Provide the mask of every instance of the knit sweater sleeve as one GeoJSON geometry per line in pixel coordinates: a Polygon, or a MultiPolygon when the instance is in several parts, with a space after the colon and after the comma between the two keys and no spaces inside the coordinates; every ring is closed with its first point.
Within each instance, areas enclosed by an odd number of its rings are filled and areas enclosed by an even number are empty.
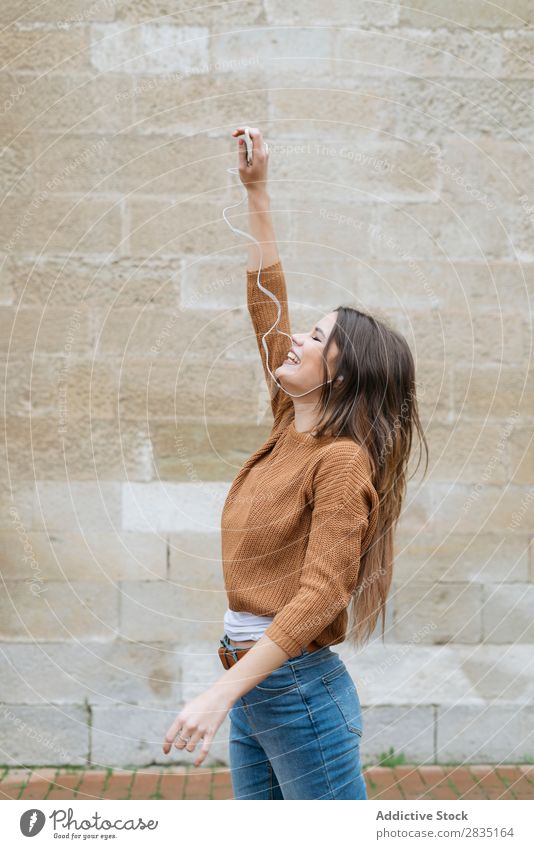
{"type": "Polygon", "coordinates": [[[360,454],[349,456],[343,451],[336,451],[319,467],[314,486],[314,502],[311,525],[304,563],[301,573],[299,590],[289,603],[276,613],[265,634],[276,643],[291,657],[296,656],[332,622],[349,603],[356,585],[360,564],[361,545],[369,524],[369,512],[378,506],[378,498],[360,454]]]}
{"type": "MultiPolygon", "coordinates": [[[[277,387],[267,368],[265,349],[262,343],[262,336],[275,324],[278,314],[277,304],[257,286],[258,271],[247,271],[247,305],[252,322],[261,359],[266,382],[269,391],[271,408],[274,418],[274,427],[278,424],[283,415],[291,406],[291,397],[277,387]]],[[[291,333],[288,309],[286,283],[281,260],[261,270],[260,284],[273,293],[280,303],[280,323],[264,339],[268,349],[269,368],[272,373],[282,364],[292,344],[288,337],[291,333]]]]}

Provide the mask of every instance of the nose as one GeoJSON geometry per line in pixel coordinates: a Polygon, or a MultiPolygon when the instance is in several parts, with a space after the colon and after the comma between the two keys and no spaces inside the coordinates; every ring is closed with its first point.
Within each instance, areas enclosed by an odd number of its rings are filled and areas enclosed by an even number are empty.
{"type": "Polygon", "coordinates": [[[298,337],[301,335],[299,334],[292,334],[291,337],[292,341],[297,345],[302,345],[303,343],[298,337]]]}

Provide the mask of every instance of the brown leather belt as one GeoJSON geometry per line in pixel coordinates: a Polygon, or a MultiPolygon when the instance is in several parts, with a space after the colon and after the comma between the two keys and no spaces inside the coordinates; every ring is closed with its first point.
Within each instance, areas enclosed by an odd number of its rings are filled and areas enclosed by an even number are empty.
{"type": "MultiPolygon", "coordinates": [[[[240,647],[232,646],[231,648],[221,645],[218,649],[218,653],[222,664],[225,669],[228,669],[240,660],[244,653],[245,653],[253,646],[245,647],[240,647]]],[[[313,641],[305,647],[304,651],[312,652],[322,648],[316,641],[313,641]]]]}

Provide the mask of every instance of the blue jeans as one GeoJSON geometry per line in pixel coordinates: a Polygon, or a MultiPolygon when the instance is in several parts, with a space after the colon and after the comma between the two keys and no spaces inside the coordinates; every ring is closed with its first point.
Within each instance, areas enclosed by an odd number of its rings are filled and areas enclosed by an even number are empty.
{"type": "MultiPolygon", "coordinates": [[[[255,687],[235,702],[230,711],[230,761],[232,782],[235,799],[352,800],[367,800],[366,784],[361,770],[360,745],[363,728],[361,708],[355,684],[339,655],[327,647],[311,652],[302,652],[298,657],[290,658],[255,687]]],[[[225,635],[223,643],[231,648],[225,635]]]]}

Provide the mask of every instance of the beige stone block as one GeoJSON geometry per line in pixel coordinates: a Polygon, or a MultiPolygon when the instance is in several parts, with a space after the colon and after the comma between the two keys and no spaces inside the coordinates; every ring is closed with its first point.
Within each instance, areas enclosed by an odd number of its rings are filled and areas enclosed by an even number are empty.
{"type": "Polygon", "coordinates": [[[60,706],[53,704],[47,705],[30,706],[20,705],[4,706],[0,714],[0,745],[4,753],[4,762],[18,768],[21,764],[67,766],[85,766],[89,757],[90,745],[89,713],[85,705],[64,705],[60,706]]]}
{"type": "Polygon", "coordinates": [[[32,526],[34,530],[57,531],[72,531],[84,533],[112,533],[121,528],[121,484],[113,482],[84,482],[73,480],[66,482],[54,480],[37,480],[34,488],[33,519],[32,526]]]}
{"type": "Polygon", "coordinates": [[[434,201],[440,184],[440,178],[434,163],[421,156],[419,150],[412,145],[406,145],[389,143],[340,147],[339,178],[342,186],[351,185],[373,202],[402,200],[411,201],[434,201]]]}
{"type": "Polygon", "coordinates": [[[424,155],[432,160],[442,179],[441,196],[450,202],[458,203],[472,202],[475,210],[478,206],[492,210],[499,210],[505,201],[516,206],[521,195],[534,196],[534,180],[531,169],[531,154],[512,139],[504,141],[496,141],[492,139],[478,138],[470,140],[459,140],[449,137],[438,146],[428,146],[424,155]]]}
{"type": "Polygon", "coordinates": [[[529,0],[513,0],[505,6],[489,6],[482,0],[473,0],[467,4],[459,0],[449,0],[446,7],[438,0],[401,0],[400,9],[400,23],[427,28],[447,27],[451,29],[455,29],[462,26],[483,29],[502,28],[516,28],[534,22],[534,11],[529,0]]]}
{"type": "Polygon", "coordinates": [[[229,257],[209,256],[194,258],[185,264],[181,278],[181,308],[190,310],[246,308],[246,271],[244,265],[229,257]]]}
{"type": "Polygon", "coordinates": [[[132,97],[117,97],[125,92],[130,92],[133,84],[132,78],[112,73],[95,77],[79,75],[74,79],[66,74],[42,74],[38,72],[33,75],[0,74],[0,102],[7,104],[0,118],[0,130],[9,136],[31,128],[35,132],[70,133],[74,126],[78,133],[99,132],[109,134],[132,125],[132,97]]]}
{"type": "Polygon", "coordinates": [[[369,209],[364,205],[324,204],[321,201],[304,210],[293,212],[294,220],[293,227],[294,237],[303,251],[309,243],[324,247],[324,251],[339,252],[354,257],[371,255],[370,237],[367,225],[369,218],[369,209]]]}
{"type": "Polygon", "coordinates": [[[363,651],[352,657],[343,649],[339,652],[358,688],[361,703],[369,706],[396,705],[402,714],[410,705],[427,705],[433,703],[479,702],[475,688],[470,687],[468,677],[463,673],[462,664],[464,650],[472,654],[477,647],[450,644],[443,646],[423,645],[419,644],[424,631],[410,643],[396,644],[383,644],[379,642],[367,645],[363,651]],[[441,674],[436,675],[437,668],[441,674]]]}
{"type": "Polygon", "coordinates": [[[196,421],[217,419],[219,423],[241,421],[256,421],[259,414],[264,412],[262,385],[256,362],[242,362],[223,360],[215,352],[211,364],[190,355],[182,356],[179,361],[165,360],[155,361],[152,369],[147,361],[131,360],[126,364],[121,374],[119,407],[123,416],[155,420],[192,419],[196,421]]]}
{"type": "Polygon", "coordinates": [[[529,578],[528,580],[534,583],[534,538],[530,538],[529,551],[530,553],[529,558],[529,578]]]}
{"type": "Polygon", "coordinates": [[[220,554],[216,553],[218,533],[207,534],[210,539],[205,543],[199,543],[190,550],[193,534],[187,534],[187,550],[182,552],[182,545],[170,542],[170,564],[169,581],[174,584],[179,591],[183,591],[185,605],[184,610],[188,609],[194,613],[210,615],[211,610],[218,616],[221,606],[226,604],[226,595],[220,554]]]}
{"type": "Polygon", "coordinates": [[[492,645],[483,643],[477,646],[453,647],[467,682],[465,696],[470,695],[470,691],[480,700],[496,702],[508,701],[514,703],[517,709],[526,704],[532,704],[533,690],[533,681],[530,672],[532,653],[531,645],[518,643],[508,646],[504,651],[492,645]]]}
{"type": "Polygon", "coordinates": [[[43,357],[10,362],[6,370],[6,395],[7,405],[12,415],[50,415],[65,418],[93,417],[103,419],[115,418],[117,402],[117,382],[113,365],[103,362],[93,362],[61,357],[43,357]]]}
{"type": "Polygon", "coordinates": [[[89,325],[89,312],[86,308],[73,306],[72,308],[54,307],[46,309],[45,307],[4,307],[0,308],[0,337],[3,349],[9,352],[10,358],[19,354],[59,354],[69,358],[71,354],[89,353],[90,348],[89,325]]]}
{"type": "MultiPolygon", "coordinates": [[[[432,492],[432,530],[441,533],[449,533],[453,528],[456,533],[478,533],[490,531],[512,531],[521,536],[534,522],[534,498],[531,487],[512,485],[484,485],[480,487],[458,483],[452,488],[449,483],[439,483],[435,482],[431,484],[432,492]]],[[[424,530],[425,526],[421,524],[420,529],[424,530]]]]}
{"type": "Polygon", "coordinates": [[[111,0],[100,0],[89,5],[83,0],[65,0],[59,4],[54,3],[46,4],[42,7],[29,7],[22,10],[19,0],[5,0],[2,6],[0,19],[6,23],[16,23],[23,27],[31,22],[43,22],[54,24],[71,32],[74,24],[81,24],[87,21],[113,21],[116,13],[116,3],[111,0]]]}
{"type": "Polygon", "coordinates": [[[502,59],[500,76],[504,77],[515,78],[527,78],[532,79],[534,76],[534,65],[532,60],[534,49],[534,41],[532,32],[510,29],[502,33],[502,59]]]}
{"type": "Polygon", "coordinates": [[[3,264],[3,272],[0,278],[0,306],[6,306],[13,305],[15,298],[15,292],[12,277],[8,265],[10,261],[5,255],[1,255],[2,257],[0,260],[3,264]]]}
{"type": "Polygon", "coordinates": [[[465,304],[466,311],[473,312],[485,311],[497,313],[515,313],[519,310],[524,311],[529,300],[532,283],[532,268],[528,265],[504,261],[484,262],[455,262],[447,271],[443,264],[438,264],[435,272],[443,278],[443,292],[439,292],[440,300],[449,308],[457,307],[460,303],[465,304]]]}
{"type": "Polygon", "coordinates": [[[361,745],[361,755],[363,763],[378,762],[392,747],[396,754],[402,754],[407,762],[428,762],[434,760],[435,710],[432,705],[412,705],[408,703],[400,706],[382,705],[369,707],[363,710],[363,735],[361,745]]]}
{"type": "Polygon", "coordinates": [[[409,315],[403,318],[403,330],[415,358],[419,361],[431,360],[445,363],[448,367],[460,362],[473,362],[473,367],[485,366],[491,364],[500,364],[510,366],[515,363],[519,368],[524,361],[526,348],[528,344],[528,328],[522,318],[512,314],[468,313],[457,311],[426,312],[411,310],[409,315]]]}
{"type": "Polygon", "coordinates": [[[236,115],[246,115],[250,126],[262,125],[268,112],[269,86],[261,69],[252,64],[244,67],[235,66],[235,71],[229,74],[219,72],[216,68],[210,69],[210,73],[189,75],[182,79],[174,75],[146,76],[136,77],[134,86],[130,90],[124,86],[124,95],[132,102],[137,122],[136,127],[140,133],[160,133],[197,135],[201,127],[203,134],[222,136],[228,140],[229,150],[233,149],[230,132],[236,126],[236,115]]]}
{"type": "Polygon", "coordinates": [[[510,437],[510,461],[511,481],[517,484],[534,485],[534,447],[532,426],[523,428],[517,428],[510,437]]]}
{"type": "Polygon", "coordinates": [[[211,59],[215,67],[223,67],[229,59],[244,66],[252,60],[268,73],[274,65],[278,74],[286,69],[293,73],[299,71],[307,77],[318,75],[323,77],[332,73],[335,68],[336,58],[334,29],[327,27],[322,28],[274,27],[264,28],[253,27],[249,29],[216,33],[212,38],[210,44],[211,59]]]}
{"type": "Polygon", "coordinates": [[[95,640],[113,640],[118,626],[118,590],[109,585],[98,582],[85,582],[47,581],[34,592],[31,585],[21,581],[7,581],[4,585],[0,598],[2,613],[0,617],[0,639],[24,642],[38,640],[46,641],[95,640]]]}
{"type": "Polygon", "coordinates": [[[437,417],[442,421],[446,421],[450,416],[452,408],[452,368],[445,362],[435,362],[427,360],[416,367],[416,396],[420,418],[424,429],[426,429],[426,423],[431,422],[437,417]]]}
{"type": "Polygon", "coordinates": [[[488,586],[484,587],[484,600],[482,612],[483,626],[483,633],[482,640],[486,643],[526,643],[530,644],[534,642],[534,587],[528,583],[523,584],[488,586]]]}
{"type": "Polygon", "coordinates": [[[469,367],[458,363],[454,372],[454,412],[464,420],[468,417],[498,417],[504,419],[517,419],[517,424],[534,415],[534,375],[525,369],[489,365],[487,366],[469,367]]]}
{"type": "Polygon", "coordinates": [[[491,304],[495,301],[498,305],[499,312],[511,311],[524,313],[527,309],[527,305],[531,300],[534,289],[534,265],[516,262],[512,263],[491,263],[487,271],[482,264],[469,271],[474,274],[469,287],[470,298],[483,300],[483,287],[486,286],[486,290],[490,289],[488,299],[491,304]]]}
{"type": "Polygon", "coordinates": [[[116,9],[116,20],[123,20],[135,22],[153,22],[154,19],[184,25],[195,25],[210,26],[216,29],[220,26],[237,25],[243,26],[251,24],[262,23],[266,21],[263,6],[254,0],[244,0],[237,5],[231,4],[200,6],[192,5],[189,0],[123,0],[116,9]]]}
{"type": "Polygon", "coordinates": [[[402,642],[413,640],[415,632],[422,633],[421,643],[442,644],[451,642],[460,643],[478,643],[481,638],[481,610],[482,604],[481,585],[464,583],[433,584],[429,582],[410,581],[410,583],[400,587],[394,592],[395,637],[402,642]]]}
{"type": "MultiPolygon", "coordinates": [[[[367,266],[363,263],[358,270],[358,295],[371,306],[392,306],[398,310],[410,312],[411,308],[458,310],[460,306],[469,314],[482,312],[516,314],[518,310],[527,310],[532,286],[532,271],[529,264],[520,265],[509,262],[429,261],[425,259],[413,259],[406,248],[406,256],[398,261],[375,259],[367,266]]],[[[396,234],[390,234],[394,245],[396,234]]]]}
{"type": "Polygon", "coordinates": [[[358,297],[364,308],[371,309],[389,307],[409,316],[412,308],[422,308],[426,310],[434,310],[443,306],[444,291],[447,284],[452,282],[453,273],[437,263],[432,263],[407,257],[404,261],[384,261],[374,258],[369,262],[362,262],[356,273],[358,297]]]}
{"type": "Polygon", "coordinates": [[[219,640],[224,615],[226,597],[222,590],[203,592],[199,590],[185,588],[179,584],[166,581],[137,582],[122,582],[120,600],[120,632],[122,636],[132,640],[150,641],[219,640]]]}
{"type": "Polygon", "coordinates": [[[505,763],[516,764],[526,757],[530,757],[532,749],[531,735],[534,717],[532,707],[527,705],[519,707],[515,704],[496,702],[481,706],[458,704],[437,709],[437,738],[436,755],[438,763],[481,764],[493,763],[498,764],[505,763]]]}
{"type": "Polygon", "coordinates": [[[71,258],[65,257],[42,256],[36,260],[12,255],[8,261],[8,275],[15,294],[12,301],[20,302],[21,306],[40,305],[46,304],[50,307],[70,307],[79,306],[82,299],[86,307],[144,307],[169,308],[177,305],[180,287],[180,262],[175,260],[155,260],[135,261],[128,257],[104,258],[89,255],[71,258]]]}
{"type": "Polygon", "coordinates": [[[209,57],[209,30],[205,27],[177,26],[172,22],[157,20],[153,22],[132,26],[126,22],[120,21],[109,24],[93,24],[91,28],[91,64],[100,73],[107,73],[119,70],[129,74],[138,74],[188,73],[190,69],[206,65],[209,57]]]}
{"type": "Polygon", "coordinates": [[[265,0],[265,6],[267,19],[270,24],[277,24],[286,23],[307,25],[311,22],[333,25],[361,25],[382,26],[393,25],[397,23],[399,6],[398,0],[389,0],[378,5],[370,0],[339,0],[334,4],[329,5],[319,0],[305,0],[301,3],[295,5],[289,4],[281,0],[265,0]]]}
{"type": "Polygon", "coordinates": [[[35,72],[40,69],[43,73],[64,73],[86,71],[90,70],[89,55],[90,43],[88,29],[84,27],[65,29],[49,28],[29,29],[4,29],[0,37],[0,50],[10,71],[24,71],[35,72]]]}
{"type": "Polygon", "coordinates": [[[408,533],[424,531],[434,521],[432,501],[434,496],[432,490],[435,485],[430,486],[427,481],[416,483],[417,478],[407,482],[407,491],[399,524],[399,528],[408,533]]]}
{"type": "MultiPolygon", "coordinates": [[[[285,135],[302,137],[303,120],[310,137],[323,137],[325,125],[328,127],[328,141],[336,140],[349,145],[366,138],[377,139],[378,134],[394,132],[395,114],[390,103],[385,102],[382,82],[377,84],[376,78],[364,79],[356,90],[351,90],[347,85],[333,82],[330,86],[324,85],[299,87],[302,78],[295,74],[293,78],[287,74],[270,78],[272,88],[270,92],[270,119],[278,125],[283,126],[285,135]],[[321,97],[321,121],[317,121],[317,101],[321,97]]],[[[347,79],[351,75],[347,69],[347,79]]]]}
{"type": "Polygon", "coordinates": [[[192,478],[190,482],[171,483],[163,481],[148,483],[136,483],[128,482],[123,484],[122,507],[122,527],[126,530],[158,534],[191,532],[200,533],[219,533],[221,514],[230,486],[230,482],[202,481],[192,478]]]}
{"type": "Polygon", "coordinates": [[[151,480],[153,472],[151,441],[146,426],[142,423],[123,420],[87,419],[80,417],[69,416],[68,408],[63,408],[59,416],[33,419],[11,416],[4,420],[13,473],[19,480],[31,480],[52,478],[58,480],[120,480],[124,478],[142,480],[151,480]]]}
{"type": "Polygon", "coordinates": [[[483,77],[487,75],[496,76],[500,70],[501,53],[499,40],[473,30],[458,30],[453,33],[444,28],[437,30],[398,27],[393,30],[338,29],[336,43],[336,57],[339,61],[337,71],[342,75],[346,74],[348,62],[353,74],[373,74],[391,76],[397,73],[428,77],[483,77]]]}
{"type": "Polygon", "coordinates": [[[40,251],[105,252],[115,250],[121,240],[121,210],[115,198],[55,196],[51,190],[46,190],[31,197],[8,196],[3,204],[0,224],[5,234],[5,247],[8,252],[40,251]]]}
{"type": "Polygon", "coordinates": [[[215,587],[220,590],[221,560],[221,544],[220,533],[216,531],[201,533],[183,531],[178,534],[169,534],[169,580],[189,586],[193,585],[207,589],[215,587]]]}
{"type": "Polygon", "coordinates": [[[506,85],[500,86],[491,77],[485,78],[456,77],[453,84],[444,89],[431,80],[391,78],[382,79],[382,95],[387,101],[398,136],[421,141],[432,141],[440,144],[444,136],[453,132],[469,138],[479,136],[505,140],[513,139],[530,144],[532,139],[524,123],[524,103],[529,101],[531,89],[527,80],[507,80],[506,85]]]}
{"type": "Polygon", "coordinates": [[[40,415],[56,412],[59,401],[59,394],[58,389],[62,368],[65,369],[65,361],[63,357],[51,358],[43,356],[30,358],[21,356],[15,358],[6,356],[2,359],[5,372],[5,397],[6,407],[12,415],[27,416],[31,414],[40,415]]]}
{"type": "Polygon", "coordinates": [[[527,581],[528,555],[526,538],[509,533],[459,533],[451,531],[440,536],[434,536],[430,533],[396,533],[395,540],[394,582],[401,587],[413,581],[461,582],[466,581],[483,582],[523,582],[527,581]]]}
{"type": "Polygon", "coordinates": [[[429,474],[434,481],[469,482],[482,485],[504,483],[508,480],[508,464],[509,450],[508,443],[512,433],[514,422],[500,426],[485,422],[477,423],[462,422],[452,426],[436,421],[431,421],[424,430],[429,446],[429,474]]]}
{"type": "MultiPolygon", "coordinates": [[[[198,192],[200,186],[207,190],[227,182],[226,169],[234,164],[234,143],[229,133],[225,137],[179,137],[135,133],[131,132],[113,136],[101,136],[70,133],[52,138],[48,135],[35,136],[35,143],[39,156],[35,164],[37,186],[42,190],[53,175],[59,175],[69,165],[69,191],[84,192],[115,192],[173,196],[198,192]]],[[[159,84],[156,76],[153,84],[159,84]]]]}
{"type": "Polygon", "coordinates": [[[37,645],[21,643],[3,643],[0,659],[0,698],[4,701],[28,704],[51,702],[58,704],[83,703],[86,699],[91,705],[108,704],[113,700],[131,704],[163,703],[168,699],[179,700],[181,693],[181,657],[172,645],[155,643],[141,645],[117,639],[110,642],[70,643],[46,643],[46,653],[37,645]]]}
{"type": "Polygon", "coordinates": [[[2,457],[2,474],[0,478],[0,529],[11,529],[20,525],[28,530],[31,526],[32,520],[33,485],[28,482],[14,481],[9,471],[9,466],[6,460],[2,457]]]}
{"type": "MultiPolygon", "coordinates": [[[[92,312],[95,347],[99,354],[116,354],[126,358],[124,362],[140,363],[143,354],[153,362],[158,359],[173,358],[176,370],[180,370],[179,358],[186,356],[195,358],[198,362],[211,363],[215,360],[231,360],[256,358],[254,336],[249,316],[244,307],[235,309],[189,310],[178,308],[171,310],[141,309],[132,307],[92,312]]],[[[241,281],[240,290],[246,285],[241,281]]]]}
{"type": "Polygon", "coordinates": [[[272,416],[270,424],[263,425],[236,423],[220,423],[216,421],[180,422],[176,423],[155,421],[151,428],[151,432],[157,477],[162,480],[190,480],[193,475],[202,480],[230,480],[235,476],[245,461],[268,437],[272,424],[272,416]]]}
{"type": "Polygon", "coordinates": [[[453,211],[444,204],[429,203],[377,207],[372,236],[373,254],[380,259],[401,260],[405,258],[428,260],[433,257],[442,261],[473,259],[479,261],[483,258],[505,259],[511,257],[509,240],[494,212],[471,202],[456,203],[453,211]]]}
{"type": "Polygon", "coordinates": [[[5,553],[2,559],[2,574],[6,579],[21,580],[34,579],[33,584],[44,581],[102,581],[108,584],[123,579],[138,580],[164,579],[166,572],[167,544],[165,538],[157,535],[125,532],[109,533],[98,531],[79,533],[67,531],[32,531],[26,537],[12,530],[0,533],[0,539],[5,545],[5,553]]]}
{"type": "Polygon", "coordinates": [[[181,405],[181,399],[177,383],[178,375],[178,364],[170,359],[153,358],[126,358],[121,365],[118,377],[118,410],[120,416],[130,419],[147,420],[156,425],[159,419],[173,418],[177,413],[177,406],[181,405]]]}
{"type": "MultiPolygon", "coordinates": [[[[164,256],[215,252],[224,250],[234,237],[222,218],[220,205],[204,200],[203,202],[188,200],[177,201],[138,199],[134,197],[127,202],[131,251],[138,256],[164,256]]],[[[239,221],[234,226],[240,227],[239,221]]]]}
{"type": "MultiPolygon", "coordinates": [[[[21,132],[15,143],[3,147],[0,159],[0,178],[4,194],[30,196],[34,194],[36,186],[34,138],[32,132],[21,132]]],[[[2,276],[4,276],[5,270],[3,262],[2,267],[2,276]]]]}

